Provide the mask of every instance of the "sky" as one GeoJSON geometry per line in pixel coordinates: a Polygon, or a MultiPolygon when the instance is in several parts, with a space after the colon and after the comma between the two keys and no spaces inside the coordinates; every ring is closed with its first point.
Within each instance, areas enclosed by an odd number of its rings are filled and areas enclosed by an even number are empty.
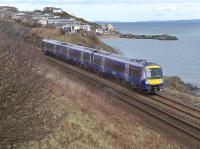
{"type": "Polygon", "coordinates": [[[50,6],[62,8],[65,11],[73,15],[84,18],[90,21],[113,21],[128,22],[147,21],[151,21],[180,20],[185,20],[200,19],[200,0],[0,0],[0,6],[7,5],[16,7],[20,10],[28,10],[41,9],[46,6],[50,6]]]}

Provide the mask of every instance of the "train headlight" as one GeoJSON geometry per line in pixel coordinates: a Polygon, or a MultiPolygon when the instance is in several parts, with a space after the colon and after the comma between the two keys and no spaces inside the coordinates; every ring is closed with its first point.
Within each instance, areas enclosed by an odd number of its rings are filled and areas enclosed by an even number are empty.
{"type": "Polygon", "coordinates": [[[145,84],[149,84],[148,80],[145,80],[145,84]]]}
{"type": "Polygon", "coordinates": [[[160,81],[160,84],[163,84],[164,82],[162,78],[160,81]]]}

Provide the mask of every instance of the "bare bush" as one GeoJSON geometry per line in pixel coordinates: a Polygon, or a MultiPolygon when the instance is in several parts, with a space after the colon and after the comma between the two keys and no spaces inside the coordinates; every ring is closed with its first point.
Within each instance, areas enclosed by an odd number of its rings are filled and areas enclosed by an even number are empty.
{"type": "Polygon", "coordinates": [[[51,112],[48,107],[49,94],[50,90],[48,88],[49,84],[45,77],[45,73],[44,69],[41,64],[43,60],[42,56],[39,51],[28,45],[19,40],[13,39],[8,38],[3,32],[0,32],[0,147],[5,148],[9,146],[13,147],[17,143],[19,143],[35,139],[39,140],[44,136],[49,133],[53,125],[52,120],[53,120],[51,112]]]}

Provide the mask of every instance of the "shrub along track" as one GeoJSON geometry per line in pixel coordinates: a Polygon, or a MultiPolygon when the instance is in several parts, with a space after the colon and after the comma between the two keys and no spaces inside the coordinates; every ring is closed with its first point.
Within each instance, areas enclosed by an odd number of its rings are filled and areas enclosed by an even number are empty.
{"type": "Polygon", "coordinates": [[[95,74],[90,73],[86,71],[73,66],[64,62],[48,56],[46,56],[46,60],[51,64],[61,67],[68,73],[79,78],[80,79],[104,91],[122,101],[132,107],[140,110],[150,116],[162,122],[171,128],[185,135],[190,138],[189,142],[191,141],[195,148],[200,145],[200,110],[190,106],[186,104],[175,100],[169,99],[160,95],[146,95],[123,87],[107,79],[100,77],[95,74]]]}

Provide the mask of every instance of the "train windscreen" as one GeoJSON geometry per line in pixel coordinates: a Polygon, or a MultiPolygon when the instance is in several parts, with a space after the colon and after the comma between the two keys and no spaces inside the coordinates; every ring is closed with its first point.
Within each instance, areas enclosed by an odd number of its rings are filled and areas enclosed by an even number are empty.
{"type": "Polygon", "coordinates": [[[148,68],[146,69],[145,70],[146,74],[146,78],[149,79],[150,79],[162,78],[162,70],[159,68],[148,68]]]}

